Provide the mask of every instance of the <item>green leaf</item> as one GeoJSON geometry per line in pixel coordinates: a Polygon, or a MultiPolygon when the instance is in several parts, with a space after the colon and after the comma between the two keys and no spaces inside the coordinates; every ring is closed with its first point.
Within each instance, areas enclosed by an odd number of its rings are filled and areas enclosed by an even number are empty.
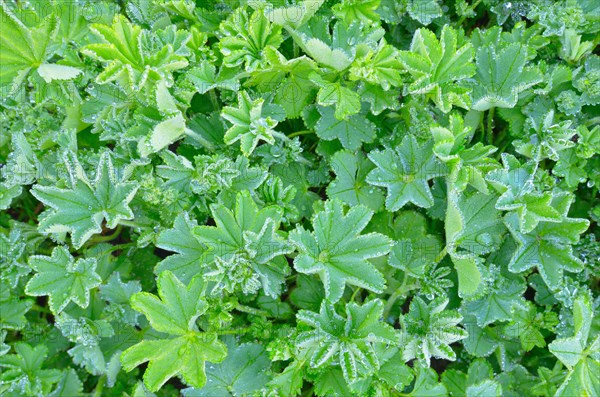
{"type": "Polygon", "coordinates": [[[481,327],[497,322],[508,321],[512,319],[515,311],[514,305],[522,303],[522,296],[526,289],[525,283],[518,279],[510,279],[503,276],[499,276],[494,281],[494,285],[483,297],[463,303],[464,312],[469,313],[475,316],[477,320],[477,324],[481,327]]]}
{"type": "Polygon", "coordinates": [[[397,217],[394,223],[395,237],[397,240],[393,247],[389,257],[389,265],[402,270],[412,276],[419,278],[425,277],[426,267],[434,263],[436,258],[443,249],[440,239],[436,236],[427,233],[427,219],[419,213],[411,211],[402,211],[397,217]]]}
{"type": "Polygon", "coordinates": [[[83,383],[82,383],[74,369],[71,369],[64,371],[62,377],[57,386],[55,390],[53,390],[49,397],[75,397],[83,395],[83,383]]]}
{"type": "Polygon", "coordinates": [[[7,299],[0,299],[0,328],[5,329],[11,329],[16,330],[24,328],[28,323],[25,314],[30,310],[33,305],[33,300],[22,300],[11,297],[7,299]]]}
{"type": "Polygon", "coordinates": [[[221,114],[222,117],[234,125],[225,132],[224,141],[228,146],[240,140],[241,149],[244,156],[249,156],[255,149],[260,140],[271,144],[275,144],[275,137],[282,135],[273,129],[277,126],[278,121],[269,116],[263,117],[263,111],[264,99],[260,98],[252,101],[249,95],[245,90],[238,93],[238,108],[230,107],[224,107],[221,114]]]}
{"type": "Polygon", "coordinates": [[[325,296],[332,302],[337,302],[342,297],[346,284],[368,289],[375,292],[382,292],[385,286],[385,280],[382,275],[368,260],[388,253],[391,247],[391,239],[379,233],[360,234],[372,217],[372,212],[365,207],[360,205],[350,208],[346,213],[342,203],[337,200],[325,202],[323,210],[315,214],[312,219],[313,233],[309,232],[301,226],[290,232],[289,238],[299,251],[298,255],[294,260],[294,267],[298,272],[308,274],[319,274],[325,288],[325,296]]]}
{"type": "Polygon", "coordinates": [[[226,343],[228,352],[227,358],[219,364],[208,364],[206,370],[208,384],[201,389],[187,389],[183,391],[183,396],[190,397],[237,396],[250,395],[263,389],[270,379],[268,372],[271,362],[264,349],[261,345],[254,343],[236,345],[232,339],[228,339],[226,343]]]}
{"type": "Polygon", "coordinates": [[[5,2],[0,7],[0,18],[2,21],[2,34],[0,37],[0,45],[2,49],[0,57],[0,63],[2,66],[0,74],[0,85],[12,83],[15,78],[23,80],[32,68],[41,67],[47,56],[47,48],[57,25],[55,20],[51,18],[44,22],[40,29],[33,30],[28,28],[9,8],[5,2]]]}
{"type": "Polygon", "coordinates": [[[404,345],[403,360],[407,361],[417,358],[422,366],[429,367],[431,356],[452,361],[456,360],[456,354],[449,345],[459,340],[467,338],[468,334],[465,330],[457,326],[463,318],[454,310],[444,310],[449,302],[447,298],[434,300],[428,304],[417,296],[412,300],[408,314],[401,316],[402,334],[401,339],[404,345]]]}
{"type": "Polygon", "coordinates": [[[60,381],[61,377],[61,371],[57,369],[41,369],[48,354],[48,349],[45,345],[41,344],[34,346],[24,342],[17,342],[14,346],[15,354],[11,354],[0,357],[0,367],[4,368],[0,376],[0,380],[4,385],[8,384],[8,390],[15,391],[17,395],[49,395],[51,390],[52,385],[60,381]]]}
{"type": "Polygon", "coordinates": [[[181,213],[175,220],[172,228],[164,231],[159,235],[156,241],[156,247],[177,253],[166,258],[157,265],[155,269],[155,274],[160,274],[164,271],[168,270],[175,274],[182,282],[186,283],[190,281],[193,276],[204,264],[202,260],[204,253],[208,248],[198,240],[193,231],[197,225],[197,221],[190,219],[189,213],[181,213]]]}
{"type": "Polygon", "coordinates": [[[343,20],[348,24],[356,21],[360,21],[367,24],[375,23],[379,22],[380,18],[379,14],[377,14],[375,10],[379,7],[381,0],[342,0],[341,2],[333,6],[332,10],[337,17],[343,20]]]}
{"type": "Polygon", "coordinates": [[[92,258],[83,259],[79,257],[76,261],[64,246],[57,246],[52,252],[51,256],[34,255],[29,258],[29,264],[37,273],[27,282],[26,293],[32,296],[40,296],[49,295],[49,307],[55,315],[62,311],[72,301],[82,308],[86,308],[90,301],[90,290],[101,284],[102,279],[96,272],[96,259],[92,258]]]}
{"type": "Polygon", "coordinates": [[[561,218],[559,211],[552,206],[552,193],[536,191],[534,181],[536,166],[535,162],[528,162],[522,165],[515,157],[503,152],[502,157],[504,168],[492,171],[485,177],[501,195],[496,202],[496,209],[507,211],[514,211],[518,216],[520,230],[525,233],[531,232],[537,226],[540,221],[559,222],[561,218]]]}
{"type": "Polygon", "coordinates": [[[144,314],[154,329],[174,337],[154,340],[144,340],[129,348],[121,356],[121,361],[125,370],[129,371],[143,363],[149,361],[150,363],[144,374],[144,383],[150,391],[158,391],[171,377],[178,376],[185,382],[193,387],[200,388],[206,383],[205,362],[221,362],[227,355],[226,347],[218,338],[216,334],[200,332],[195,320],[209,309],[204,297],[205,286],[201,276],[194,277],[187,287],[168,270],[159,275],[157,281],[159,297],[142,291],[132,296],[131,304],[134,309],[144,314]]]}
{"type": "Polygon", "coordinates": [[[220,31],[223,36],[219,42],[219,46],[220,50],[223,55],[223,62],[228,67],[235,67],[244,64],[247,71],[251,71],[261,66],[263,62],[263,51],[266,47],[271,46],[277,49],[283,40],[281,33],[281,26],[270,23],[261,10],[257,10],[250,17],[243,8],[239,8],[229,16],[229,18],[221,23],[220,27],[220,31]]]}
{"type": "Polygon", "coordinates": [[[266,47],[263,53],[268,62],[268,66],[255,72],[247,83],[249,86],[255,86],[262,92],[276,92],[272,102],[281,106],[285,109],[288,118],[296,118],[300,116],[305,107],[312,103],[317,88],[312,82],[309,77],[317,68],[315,63],[309,58],[304,56],[288,60],[277,50],[272,47],[266,47]]]}
{"type": "Polygon", "coordinates": [[[186,133],[186,123],[183,115],[178,111],[174,116],[167,118],[155,125],[148,137],[139,141],[138,148],[139,151],[142,156],[147,156],[162,150],[181,138],[186,133]]]}
{"type": "Polygon", "coordinates": [[[78,250],[93,234],[102,232],[102,221],[106,220],[107,228],[115,228],[121,220],[129,220],[133,218],[133,212],[128,206],[139,186],[134,182],[125,182],[118,177],[113,165],[111,153],[107,151],[102,154],[99,160],[94,180],[90,181],[88,177],[83,171],[81,166],[76,159],[66,161],[71,177],[71,187],[67,189],[61,189],[56,187],[36,185],[31,191],[34,196],[43,203],[51,208],[42,213],[38,228],[42,233],[49,233],[70,232],[72,244],[78,250]]]}
{"type": "Polygon", "coordinates": [[[217,284],[212,289],[212,293],[231,292],[241,289],[246,294],[255,293],[262,286],[266,294],[275,297],[279,295],[289,269],[286,261],[280,261],[282,255],[291,251],[278,231],[283,211],[277,206],[268,206],[260,210],[247,190],[237,194],[234,212],[221,204],[211,204],[211,210],[216,226],[196,226],[193,232],[199,242],[208,247],[202,259],[205,264],[214,265],[204,276],[217,284]]]}
{"type": "MultiPolygon", "coordinates": [[[[360,97],[357,92],[338,83],[331,83],[324,81],[315,81],[315,83],[320,83],[322,86],[317,95],[317,103],[324,107],[335,105],[335,112],[334,114],[337,121],[343,121],[350,116],[352,116],[359,112],[361,108],[361,104],[360,97]]],[[[360,118],[357,120],[365,120],[360,118]]]]}
{"type": "Polygon", "coordinates": [[[448,209],[446,213],[446,243],[451,254],[455,253],[466,252],[477,255],[487,254],[499,248],[506,230],[501,218],[501,212],[497,210],[495,206],[498,199],[497,195],[477,192],[470,194],[465,192],[461,195],[450,193],[454,196],[448,200],[448,209]],[[457,197],[456,203],[454,197],[457,197]]]}
{"type": "Polygon", "coordinates": [[[589,220],[565,217],[572,198],[567,198],[568,203],[565,208],[561,222],[541,222],[529,233],[522,233],[519,229],[518,217],[512,212],[505,217],[505,222],[513,237],[517,241],[518,246],[513,255],[508,266],[510,271],[516,273],[523,272],[535,266],[550,289],[557,290],[563,285],[563,278],[564,270],[572,272],[580,272],[584,266],[580,259],[574,256],[571,245],[579,241],[579,235],[589,227],[589,220]]]}
{"type": "Polygon", "coordinates": [[[500,397],[502,394],[502,388],[500,384],[494,381],[490,380],[486,380],[478,384],[469,386],[466,391],[466,397],[500,397]]]}
{"type": "Polygon", "coordinates": [[[381,86],[367,83],[361,86],[358,92],[361,97],[361,100],[370,103],[371,112],[375,115],[380,115],[385,109],[397,109],[399,106],[398,96],[394,95],[390,95],[390,93],[385,91],[381,86]]]}
{"type": "Polygon", "coordinates": [[[307,22],[319,9],[326,0],[304,0],[299,2],[295,5],[290,5],[285,7],[271,8],[267,6],[265,9],[265,14],[270,21],[272,22],[286,27],[297,28],[307,22]]]}
{"type": "Polygon", "coordinates": [[[382,151],[376,150],[369,153],[368,157],[377,167],[367,175],[367,182],[372,185],[384,187],[388,189],[386,201],[386,208],[390,211],[396,211],[410,202],[420,207],[427,208],[432,207],[434,200],[428,182],[431,178],[445,175],[445,166],[436,159],[432,152],[433,143],[430,141],[421,147],[414,136],[406,136],[398,147],[394,149],[389,148],[382,151]]]}
{"type": "MultiPolygon", "coordinates": [[[[148,48],[143,44],[148,33],[139,26],[132,24],[124,15],[116,15],[111,26],[102,24],[91,24],[90,29],[104,42],[89,44],[81,49],[82,53],[106,64],[105,70],[96,77],[96,83],[105,84],[116,81],[122,86],[134,91],[151,90],[158,81],[163,80],[167,82],[167,86],[171,86],[173,82],[172,72],[188,66],[188,60],[183,56],[176,53],[173,43],[163,43],[155,36],[156,42],[164,45],[158,45],[155,51],[151,52],[144,50],[148,48]]],[[[179,45],[183,47],[192,36],[186,33],[184,38],[180,37],[179,45]]]]}
{"type": "Polygon", "coordinates": [[[310,276],[302,274],[299,274],[296,280],[297,287],[293,289],[290,295],[290,299],[293,304],[299,308],[314,311],[319,310],[321,303],[325,297],[325,293],[322,284],[316,279],[310,276]]]}
{"type": "Polygon", "coordinates": [[[47,82],[45,83],[50,83],[54,80],[71,80],[78,76],[78,75],[82,74],[82,70],[74,67],[64,65],[43,63],[45,64],[41,64],[37,70],[38,74],[47,82]]]}
{"type": "Polygon", "coordinates": [[[504,329],[505,334],[511,336],[518,336],[521,342],[522,347],[527,351],[531,351],[536,346],[542,348],[546,346],[544,335],[541,330],[543,329],[553,331],[558,322],[558,317],[555,313],[550,311],[542,313],[538,313],[536,307],[529,302],[525,306],[518,305],[513,312],[512,321],[504,329]]]}
{"type": "Polygon", "coordinates": [[[303,383],[303,379],[304,373],[301,361],[294,361],[289,365],[269,383],[270,387],[283,396],[289,397],[296,396],[300,393],[303,383]]]}
{"type": "Polygon", "coordinates": [[[478,49],[476,57],[477,71],[475,78],[477,82],[473,91],[473,109],[483,111],[494,107],[511,108],[517,104],[520,93],[542,81],[542,77],[537,70],[527,65],[527,47],[518,43],[512,43],[499,50],[491,46],[483,46],[478,49]]]}
{"type": "Polygon", "coordinates": [[[565,338],[558,338],[549,345],[549,351],[557,357],[568,369],[567,377],[556,392],[556,396],[568,396],[575,392],[590,395],[597,395],[600,391],[600,385],[596,375],[600,369],[600,336],[596,336],[590,343],[588,339],[593,315],[593,310],[589,298],[585,295],[579,295],[573,304],[574,316],[574,336],[565,338]]]}
{"type": "Polygon", "coordinates": [[[10,231],[8,237],[0,233],[0,280],[7,282],[11,287],[15,287],[21,278],[27,275],[31,269],[27,266],[25,257],[26,249],[26,245],[23,234],[20,230],[14,229],[10,231]]]}
{"type": "Polygon", "coordinates": [[[130,298],[133,294],[141,292],[142,288],[139,281],[135,280],[127,282],[122,281],[119,272],[114,272],[104,284],[99,287],[100,295],[105,301],[109,302],[109,306],[105,309],[108,313],[113,312],[115,317],[119,320],[131,325],[136,325],[138,314],[130,308],[129,303],[130,298]]]}
{"type": "Polygon", "coordinates": [[[438,382],[438,375],[434,369],[421,367],[420,366],[416,368],[416,377],[412,391],[410,392],[409,396],[420,397],[440,397],[447,396],[447,391],[444,385],[438,382]]]}
{"type": "Polygon", "coordinates": [[[370,49],[358,52],[356,58],[352,64],[349,77],[351,81],[365,81],[372,84],[379,85],[386,91],[393,87],[398,87],[402,86],[402,78],[399,73],[402,69],[402,65],[398,59],[398,50],[393,46],[386,44],[385,40],[381,40],[376,51],[370,49]]]}
{"type": "Polygon", "coordinates": [[[384,201],[384,197],[380,189],[369,186],[366,182],[366,176],[374,167],[372,163],[361,154],[354,154],[348,151],[339,151],[333,155],[330,162],[332,170],[337,175],[336,179],[329,184],[327,188],[327,194],[330,199],[338,199],[350,206],[363,205],[375,211],[379,210],[383,205],[384,201]]]}
{"type": "Polygon", "coordinates": [[[473,361],[469,367],[468,375],[456,370],[445,371],[442,377],[443,383],[448,389],[451,396],[463,396],[496,397],[500,397],[502,392],[501,385],[496,381],[492,379],[493,373],[491,366],[486,361],[480,360],[473,361]]]}
{"type": "Polygon", "coordinates": [[[470,98],[464,81],[474,75],[476,69],[472,63],[473,55],[473,48],[471,43],[464,41],[453,28],[445,24],[439,41],[433,32],[424,28],[418,29],[414,34],[409,51],[400,51],[400,61],[413,78],[413,82],[405,88],[410,95],[423,94],[434,102],[439,109],[446,113],[450,111],[454,105],[467,109],[470,105],[470,98]]]}
{"type": "Polygon", "coordinates": [[[362,115],[358,114],[347,117],[339,120],[331,107],[319,107],[318,109],[321,116],[315,127],[316,134],[322,139],[328,141],[338,139],[344,148],[352,150],[358,149],[364,143],[372,142],[376,134],[376,126],[362,115]]]}
{"type": "Polygon", "coordinates": [[[12,201],[22,193],[22,187],[18,185],[10,185],[6,183],[2,182],[0,185],[0,209],[3,210],[8,209],[10,206],[12,201]]]}
{"type": "Polygon", "coordinates": [[[494,207],[496,196],[483,194],[476,192],[469,198],[460,195],[456,189],[451,188],[448,192],[447,206],[445,222],[446,249],[452,260],[458,276],[458,293],[462,298],[474,297],[483,292],[482,255],[488,253],[499,246],[504,228],[500,222],[499,213],[494,207]]]}
{"type": "MultiPolygon", "coordinates": [[[[327,31],[319,31],[317,26],[316,31],[312,31],[313,27],[301,29],[294,29],[289,31],[295,42],[304,52],[321,65],[336,71],[340,72],[348,68],[352,62],[353,58],[350,48],[343,41],[343,37],[349,27],[341,22],[337,22],[334,28],[332,36],[327,31]]],[[[360,28],[358,24],[354,24],[355,31],[360,28]]]]}
{"type": "Polygon", "coordinates": [[[411,17],[419,22],[424,25],[428,25],[435,19],[443,15],[443,11],[437,0],[407,0],[407,9],[408,13],[411,17]]]}
{"type": "Polygon", "coordinates": [[[344,380],[344,375],[341,369],[334,367],[329,367],[321,372],[315,382],[315,392],[317,396],[340,396],[350,395],[351,392],[345,379],[344,380]]]}
{"type": "Polygon", "coordinates": [[[433,151],[438,158],[448,166],[449,170],[449,177],[448,181],[459,191],[464,191],[469,184],[482,193],[489,194],[488,185],[484,178],[488,172],[497,168],[497,164],[495,160],[488,157],[498,149],[492,146],[485,146],[480,142],[468,148],[465,147],[471,138],[472,132],[470,128],[466,126],[461,116],[457,114],[450,114],[449,128],[439,127],[432,127],[431,131],[434,141],[433,151]]]}
{"type": "Polygon", "coordinates": [[[319,313],[302,310],[297,314],[297,319],[315,329],[298,334],[297,343],[300,349],[306,350],[310,358],[310,365],[314,368],[329,366],[334,362],[338,362],[341,367],[344,378],[348,383],[352,383],[359,378],[376,372],[379,368],[380,364],[374,349],[375,345],[398,344],[398,335],[392,327],[380,320],[383,314],[383,303],[377,299],[361,305],[351,302],[346,307],[346,318],[339,315],[331,303],[323,302],[319,313]]]}

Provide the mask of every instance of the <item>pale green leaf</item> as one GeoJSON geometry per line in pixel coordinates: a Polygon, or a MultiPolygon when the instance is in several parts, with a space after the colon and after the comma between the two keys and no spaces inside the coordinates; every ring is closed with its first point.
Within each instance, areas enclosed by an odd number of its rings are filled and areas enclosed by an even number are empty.
{"type": "Polygon", "coordinates": [[[38,255],[29,257],[29,264],[37,273],[27,282],[26,293],[32,296],[49,296],[49,307],[55,315],[62,311],[71,301],[84,309],[88,306],[90,299],[90,290],[101,284],[102,280],[96,272],[96,260],[92,258],[80,259],[75,260],[64,246],[58,246],[52,252],[52,256],[42,256],[38,255]]]}

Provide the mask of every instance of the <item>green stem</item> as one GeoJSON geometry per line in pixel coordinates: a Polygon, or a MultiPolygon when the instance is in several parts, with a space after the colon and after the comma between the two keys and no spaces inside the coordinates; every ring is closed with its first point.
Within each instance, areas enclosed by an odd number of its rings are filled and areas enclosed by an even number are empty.
{"type": "Polygon", "coordinates": [[[217,331],[218,334],[221,335],[233,335],[244,334],[250,331],[251,329],[251,327],[245,327],[247,328],[233,329],[221,331],[217,331]]]}
{"type": "Polygon", "coordinates": [[[310,386],[303,394],[302,392],[302,397],[306,397],[313,396],[313,386],[310,386]]]}
{"type": "Polygon", "coordinates": [[[119,235],[122,230],[122,224],[117,225],[117,226],[112,234],[104,236],[101,236],[101,235],[93,237],[90,241],[91,244],[95,244],[105,242],[111,241],[119,236],[119,235]]]}
{"type": "Polygon", "coordinates": [[[438,264],[447,254],[447,247],[446,245],[443,249],[434,260],[434,264],[438,264]]]}
{"type": "Polygon", "coordinates": [[[145,225],[142,225],[134,221],[123,220],[119,220],[119,225],[121,225],[131,227],[142,227],[145,225]]]}
{"type": "Polygon", "coordinates": [[[314,132],[310,130],[301,130],[303,131],[298,131],[291,134],[287,136],[287,137],[291,139],[292,138],[297,136],[304,135],[312,134],[314,132]]]}
{"type": "Polygon", "coordinates": [[[258,315],[263,316],[268,316],[268,313],[265,311],[247,306],[239,304],[236,306],[236,310],[250,314],[258,315]]]}
{"type": "Polygon", "coordinates": [[[412,287],[413,286],[409,286],[410,288],[407,288],[407,281],[409,277],[408,274],[404,273],[402,282],[400,286],[396,290],[388,299],[384,308],[383,317],[385,319],[387,318],[396,301],[412,287]]]}
{"type": "Polygon", "coordinates": [[[51,312],[47,308],[37,305],[34,304],[31,308],[30,310],[35,311],[37,311],[41,313],[50,314],[51,312]]]}
{"type": "Polygon", "coordinates": [[[216,110],[220,109],[220,108],[217,96],[214,88],[209,91],[209,95],[211,103],[213,106],[214,110],[216,110]]]}
{"type": "Polygon", "coordinates": [[[103,392],[103,388],[105,383],[106,377],[106,375],[102,375],[99,379],[94,393],[93,396],[94,397],[101,397],[103,392]]]}
{"type": "Polygon", "coordinates": [[[357,287],[353,292],[353,293],[350,299],[350,302],[353,302],[358,292],[359,292],[361,288],[357,287]]]}
{"type": "Polygon", "coordinates": [[[131,242],[129,243],[121,244],[109,245],[104,249],[100,252],[95,253],[98,255],[108,255],[114,252],[114,251],[121,250],[132,247],[134,247],[138,244],[131,242]]]}
{"type": "Polygon", "coordinates": [[[493,145],[493,120],[495,111],[495,107],[491,107],[488,114],[487,125],[487,143],[491,145],[493,145]]]}
{"type": "Polygon", "coordinates": [[[600,124],[600,116],[598,116],[593,118],[592,118],[588,120],[583,123],[586,127],[589,127],[595,124],[600,124]]]}
{"type": "Polygon", "coordinates": [[[469,8],[457,23],[457,26],[461,26],[464,21],[467,17],[466,14],[470,13],[470,12],[475,10],[476,7],[480,4],[482,0],[478,0],[473,4],[469,7],[469,8]]]}

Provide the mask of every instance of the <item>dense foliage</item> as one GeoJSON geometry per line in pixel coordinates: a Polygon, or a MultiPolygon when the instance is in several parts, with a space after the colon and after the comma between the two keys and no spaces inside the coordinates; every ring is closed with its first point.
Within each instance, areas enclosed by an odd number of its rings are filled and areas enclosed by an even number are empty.
{"type": "Polygon", "coordinates": [[[2,0],[0,10],[0,396],[311,396],[600,396],[600,78],[600,2],[593,0],[75,0],[2,0]]]}

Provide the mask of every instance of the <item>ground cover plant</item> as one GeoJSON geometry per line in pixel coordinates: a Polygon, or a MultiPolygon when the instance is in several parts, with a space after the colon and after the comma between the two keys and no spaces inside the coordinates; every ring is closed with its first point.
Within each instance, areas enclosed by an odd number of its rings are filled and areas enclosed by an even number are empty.
{"type": "Polygon", "coordinates": [[[571,396],[600,396],[600,230],[600,2],[593,0],[270,0],[34,0],[2,0],[0,14],[0,395],[5,396],[571,396]]]}

